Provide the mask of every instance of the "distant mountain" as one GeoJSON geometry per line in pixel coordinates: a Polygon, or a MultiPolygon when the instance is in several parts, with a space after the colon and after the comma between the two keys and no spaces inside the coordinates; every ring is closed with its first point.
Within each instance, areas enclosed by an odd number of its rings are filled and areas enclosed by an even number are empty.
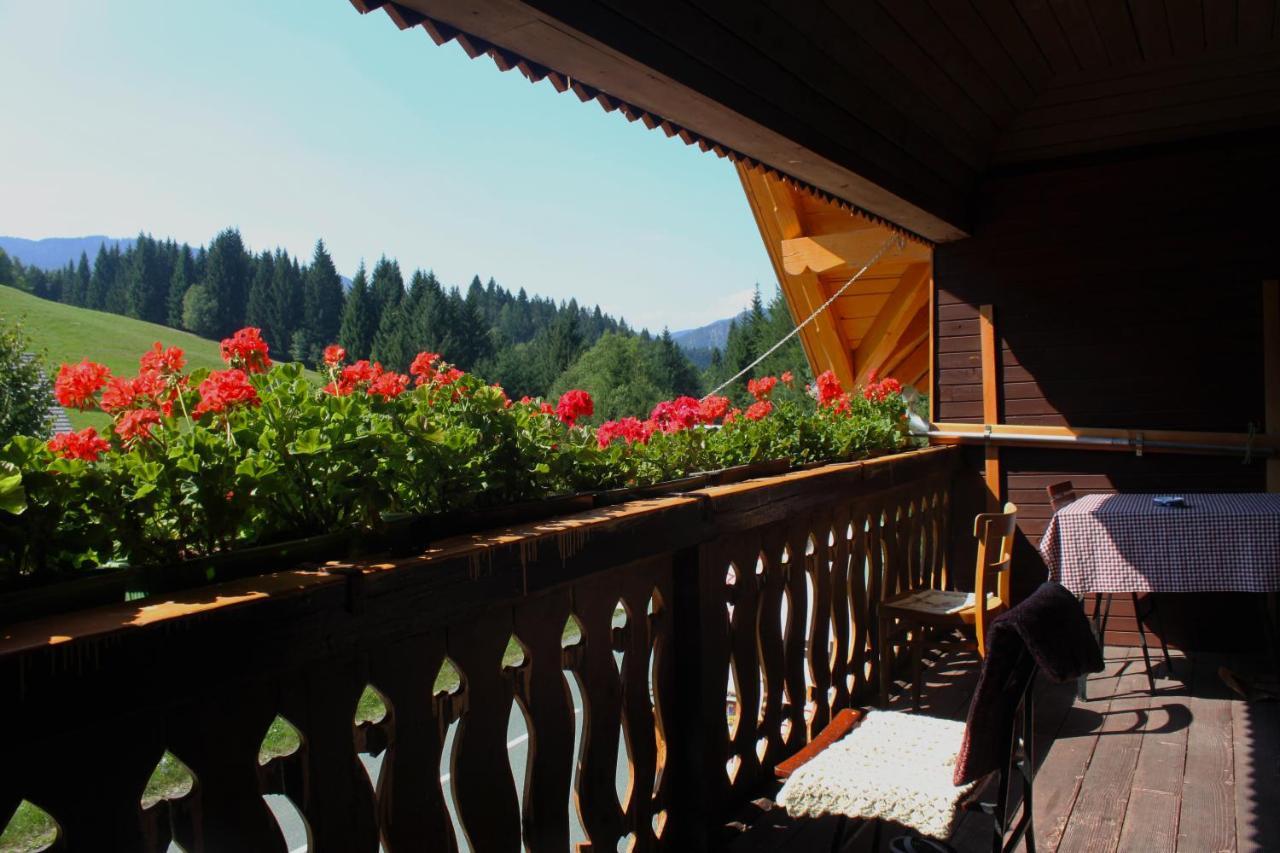
{"type": "Polygon", "coordinates": [[[102,244],[118,245],[123,252],[134,244],[134,238],[114,238],[101,235],[79,237],[54,237],[35,240],[0,235],[0,246],[9,256],[20,260],[23,264],[46,270],[65,268],[68,262],[77,263],[82,252],[86,254],[91,264],[102,244]]]}
{"type": "Polygon", "coordinates": [[[740,321],[749,314],[749,310],[745,310],[735,317],[718,320],[706,325],[696,328],[677,331],[671,333],[672,338],[678,346],[687,351],[708,350],[715,348],[723,349],[726,344],[730,325],[735,321],[740,321]]]}

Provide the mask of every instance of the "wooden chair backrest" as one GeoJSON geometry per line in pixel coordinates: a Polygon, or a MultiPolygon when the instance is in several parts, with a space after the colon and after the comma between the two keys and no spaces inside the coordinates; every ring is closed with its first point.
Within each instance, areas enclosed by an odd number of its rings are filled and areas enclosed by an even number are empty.
{"type": "Polygon", "coordinates": [[[1076,500],[1076,496],[1073,485],[1070,480],[1048,485],[1046,489],[1049,498],[1052,511],[1056,512],[1068,505],[1076,500]]]}
{"type": "Polygon", "coordinates": [[[979,652],[984,658],[986,653],[986,637],[990,620],[995,616],[987,608],[987,593],[993,590],[1001,605],[1008,608],[1011,604],[1011,567],[1017,509],[1014,503],[1006,503],[1002,512],[978,514],[975,518],[974,534],[978,541],[974,588],[975,600],[975,625],[979,652]]]}

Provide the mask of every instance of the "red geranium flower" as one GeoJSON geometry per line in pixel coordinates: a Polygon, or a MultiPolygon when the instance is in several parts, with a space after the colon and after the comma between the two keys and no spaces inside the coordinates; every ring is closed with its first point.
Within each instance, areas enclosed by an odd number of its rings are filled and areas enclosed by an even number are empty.
{"type": "Polygon", "coordinates": [[[539,409],[540,414],[547,416],[554,416],[556,412],[554,407],[549,402],[540,402],[539,409]]]}
{"type": "Polygon", "coordinates": [[[746,410],[745,417],[750,420],[757,421],[762,419],[771,413],[773,409],[772,403],[767,400],[760,400],[753,404],[746,410]]]}
{"type": "Polygon", "coordinates": [[[110,450],[110,445],[98,435],[95,428],[89,427],[79,432],[68,432],[57,434],[47,442],[48,449],[66,459],[72,459],[93,462],[97,461],[102,453],[110,450]]]}
{"type": "Polygon", "coordinates": [[[780,377],[782,382],[789,387],[793,385],[794,381],[794,377],[792,372],[788,370],[783,372],[780,377]]]}
{"type": "Polygon", "coordinates": [[[707,396],[700,401],[699,420],[706,425],[720,421],[728,411],[730,407],[730,401],[727,397],[719,396],[707,396]]]}
{"type": "Polygon", "coordinates": [[[726,425],[733,423],[742,414],[740,409],[735,408],[725,414],[722,423],[726,425]]]}
{"type": "Polygon", "coordinates": [[[682,396],[673,400],[663,401],[657,404],[652,411],[650,417],[663,432],[670,433],[690,429],[698,423],[702,416],[702,410],[699,401],[691,397],[682,396]]]}
{"type": "Polygon", "coordinates": [[[592,415],[594,411],[593,400],[586,391],[576,389],[567,391],[559,398],[556,408],[556,415],[562,422],[571,427],[575,424],[578,418],[592,415]]]}
{"type": "Polygon", "coordinates": [[[261,337],[260,329],[253,327],[246,327],[239,330],[231,337],[221,341],[221,355],[224,361],[233,367],[250,373],[263,372],[271,366],[268,343],[261,337]]]}
{"type": "Polygon", "coordinates": [[[435,365],[441,358],[439,354],[424,351],[417,354],[410,367],[410,374],[416,377],[415,386],[420,386],[431,382],[436,373],[435,365]]]}
{"type": "Polygon", "coordinates": [[[108,382],[102,394],[100,406],[103,411],[112,414],[126,410],[132,407],[137,394],[135,390],[133,380],[122,377],[112,377],[108,382]]]}
{"type": "MultiPolygon", "coordinates": [[[[864,391],[864,397],[868,400],[875,402],[883,402],[892,394],[900,393],[902,389],[900,382],[894,378],[890,377],[886,377],[883,381],[868,384],[864,391]]],[[[874,376],[874,372],[870,375],[874,376]]]]}
{"type": "Polygon", "coordinates": [[[383,372],[368,384],[368,395],[373,396],[379,396],[386,400],[393,399],[403,393],[408,386],[409,376],[393,372],[383,372]]]}
{"type": "Polygon", "coordinates": [[[829,406],[843,396],[843,390],[840,382],[831,369],[820,374],[816,379],[819,406],[829,406]]]}
{"type": "Polygon", "coordinates": [[[363,359],[343,368],[337,382],[325,386],[323,390],[327,393],[339,396],[346,396],[363,387],[367,388],[385,372],[379,362],[371,362],[363,359]]]}
{"type": "Polygon", "coordinates": [[[249,382],[247,374],[242,369],[231,369],[223,371],[214,371],[199,385],[201,400],[192,413],[199,416],[207,412],[225,412],[239,404],[256,405],[260,402],[256,391],[249,382]]]}
{"type": "Polygon", "coordinates": [[[55,382],[55,395],[60,405],[86,411],[95,400],[97,392],[103,388],[111,378],[110,370],[106,366],[91,362],[87,358],[75,365],[62,364],[55,382]]]}
{"type": "Polygon", "coordinates": [[[160,342],[155,342],[152,348],[142,355],[140,359],[140,371],[155,371],[162,374],[175,374],[181,371],[186,364],[184,350],[173,346],[164,348],[160,342]]]}
{"type": "Polygon", "coordinates": [[[770,376],[766,376],[758,379],[753,379],[748,382],[748,391],[758,402],[767,399],[773,391],[778,381],[776,377],[770,376]]]}
{"type": "Polygon", "coordinates": [[[434,383],[441,386],[452,385],[465,376],[466,372],[451,366],[446,369],[440,371],[436,373],[433,379],[434,383]]]}
{"type": "Polygon", "coordinates": [[[602,449],[606,447],[620,437],[629,445],[636,442],[647,443],[655,428],[652,421],[641,422],[636,417],[626,417],[615,421],[608,421],[601,425],[597,432],[597,438],[598,446],[602,449]]]}
{"type": "Polygon", "coordinates": [[[137,440],[146,440],[152,437],[151,429],[161,422],[161,416],[159,412],[151,409],[135,409],[124,413],[114,425],[114,432],[127,444],[137,440]]]}
{"type": "Polygon", "coordinates": [[[326,365],[330,367],[335,367],[341,364],[346,359],[347,353],[343,347],[335,344],[331,344],[325,348],[323,355],[323,360],[326,365]]]}

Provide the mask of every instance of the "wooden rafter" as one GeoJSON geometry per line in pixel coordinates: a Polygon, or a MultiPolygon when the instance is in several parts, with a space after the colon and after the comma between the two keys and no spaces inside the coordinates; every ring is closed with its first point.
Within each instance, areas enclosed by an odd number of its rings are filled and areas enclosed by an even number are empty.
{"type": "Polygon", "coordinates": [[[784,295],[797,323],[834,299],[799,335],[815,374],[830,368],[847,388],[866,383],[872,371],[926,389],[930,383],[929,304],[932,293],[932,257],[928,247],[914,243],[896,247],[879,257],[877,253],[894,234],[876,223],[798,192],[767,172],[739,167],[739,175],[784,295]],[[875,257],[875,264],[864,270],[864,266],[875,257]]]}
{"type": "MultiPolygon", "coordinates": [[[[801,225],[790,197],[791,190],[780,182],[771,182],[763,173],[739,166],[738,173],[763,237],[785,298],[796,322],[801,322],[821,306],[828,297],[816,273],[809,271],[792,274],[786,271],[781,254],[782,241],[800,236],[801,225]]],[[[853,381],[848,346],[840,329],[837,315],[829,310],[801,330],[799,336],[812,370],[816,374],[831,368],[846,387],[852,387],[853,381]]]]}
{"type": "Polygon", "coordinates": [[[903,343],[903,337],[908,327],[920,312],[926,310],[931,286],[931,266],[927,263],[920,263],[909,268],[878,312],[875,320],[855,352],[854,357],[858,380],[864,383],[872,372],[881,373],[903,343]]]}

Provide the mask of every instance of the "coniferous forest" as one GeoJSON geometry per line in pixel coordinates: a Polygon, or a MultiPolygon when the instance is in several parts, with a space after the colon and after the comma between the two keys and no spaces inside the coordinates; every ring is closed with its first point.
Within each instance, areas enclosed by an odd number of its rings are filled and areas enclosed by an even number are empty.
{"type": "MultiPolygon", "coordinates": [[[[274,354],[316,366],[327,343],[340,343],[352,359],[367,358],[404,372],[417,351],[439,352],[447,361],[503,386],[511,397],[552,395],[571,387],[589,391],[597,401],[595,420],[647,412],[657,401],[680,395],[700,396],[744,368],[795,325],[779,292],[766,304],[757,293],[746,315],[731,326],[725,350],[712,350],[708,367],[700,371],[665,330],[656,336],[592,307],[507,290],[492,279],[473,278],[465,288],[444,284],[430,271],[404,272],[396,260],[383,257],[369,268],[362,264],[347,288],[321,240],[308,258],[292,257],[283,250],[250,252],[237,229],[226,229],[201,248],[140,234],[130,247],[102,246],[92,260],[86,255],[58,270],[41,270],[0,254],[0,284],[10,284],[42,298],[155,322],[217,340],[246,325],[260,327],[274,354]]],[[[751,373],[791,371],[807,379],[808,370],[798,339],[793,339],[751,373]]],[[[745,398],[745,380],[724,393],[745,398]]]]}

